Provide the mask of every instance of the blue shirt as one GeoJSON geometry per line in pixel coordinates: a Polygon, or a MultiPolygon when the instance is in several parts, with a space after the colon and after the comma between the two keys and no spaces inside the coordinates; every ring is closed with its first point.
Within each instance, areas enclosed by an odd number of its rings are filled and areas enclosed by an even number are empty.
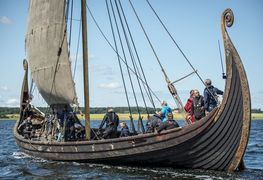
{"type": "Polygon", "coordinates": [[[168,106],[163,106],[161,110],[161,117],[163,122],[167,120],[166,116],[167,116],[168,113],[172,113],[172,109],[168,106]]]}

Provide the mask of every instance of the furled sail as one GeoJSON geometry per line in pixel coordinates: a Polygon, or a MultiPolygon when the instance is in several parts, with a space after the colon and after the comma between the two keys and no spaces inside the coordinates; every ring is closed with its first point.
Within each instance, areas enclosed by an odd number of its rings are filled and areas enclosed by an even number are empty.
{"type": "Polygon", "coordinates": [[[29,62],[32,77],[41,95],[49,105],[58,104],[76,104],[76,96],[75,85],[72,77],[71,66],[69,58],[66,31],[65,8],[65,0],[31,0],[29,8],[29,12],[27,32],[26,40],[27,58],[29,62]]]}

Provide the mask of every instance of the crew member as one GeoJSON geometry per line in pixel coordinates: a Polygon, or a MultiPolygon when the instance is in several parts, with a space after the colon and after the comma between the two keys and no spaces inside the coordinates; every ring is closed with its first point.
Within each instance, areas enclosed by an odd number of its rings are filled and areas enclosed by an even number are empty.
{"type": "Polygon", "coordinates": [[[113,108],[108,108],[107,112],[104,117],[99,127],[99,130],[101,130],[106,122],[106,127],[103,133],[102,138],[106,139],[109,138],[113,138],[117,136],[117,128],[119,123],[119,119],[118,115],[114,112],[113,108]]]}

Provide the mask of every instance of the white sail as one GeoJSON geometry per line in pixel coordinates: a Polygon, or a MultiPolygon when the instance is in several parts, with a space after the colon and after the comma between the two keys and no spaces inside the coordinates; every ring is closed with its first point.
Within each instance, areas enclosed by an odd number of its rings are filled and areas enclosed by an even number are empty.
{"type": "Polygon", "coordinates": [[[75,85],[72,77],[71,66],[69,59],[66,31],[65,10],[64,0],[30,0],[27,32],[26,41],[27,58],[29,62],[32,77],[41,95],[49,105],[56,104],[76,104],[76,96],[75,85]],[[59,52],[61,47],[61,54],[59,52]]]}

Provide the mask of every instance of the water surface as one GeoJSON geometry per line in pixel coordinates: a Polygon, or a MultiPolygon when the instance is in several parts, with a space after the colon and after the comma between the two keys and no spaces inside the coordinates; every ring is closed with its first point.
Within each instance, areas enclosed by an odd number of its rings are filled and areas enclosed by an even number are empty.
{"type": "MultiPolygon", "coordinates": [[[[21,152],[16,144],[12,133],[12,129],[16,121],[4,120],[0,120],[0,170],[0,179],[34,179],[32,178],[41,179],[63,179],[67,178],[72,179],[148,179],[174,179],[172,178],[181,179],[263,179],[263,126],[263,120],[256,120],[252,122],[250,137],[246,153],[244,158],[246,166],[246,170],[239,172],[232,173],[212,171],[202,170],[192,170],[168,168],[156,168],[120,166],[112,166],[100,164],[67,162],[61,162],[49,161],[27,155],[21,152]]],[[[92,126],[98,127],[99,121],[92,121],[92,126]]],[[[183,122],[179,120],[179,124],[183,124],[183,122]]]]}

